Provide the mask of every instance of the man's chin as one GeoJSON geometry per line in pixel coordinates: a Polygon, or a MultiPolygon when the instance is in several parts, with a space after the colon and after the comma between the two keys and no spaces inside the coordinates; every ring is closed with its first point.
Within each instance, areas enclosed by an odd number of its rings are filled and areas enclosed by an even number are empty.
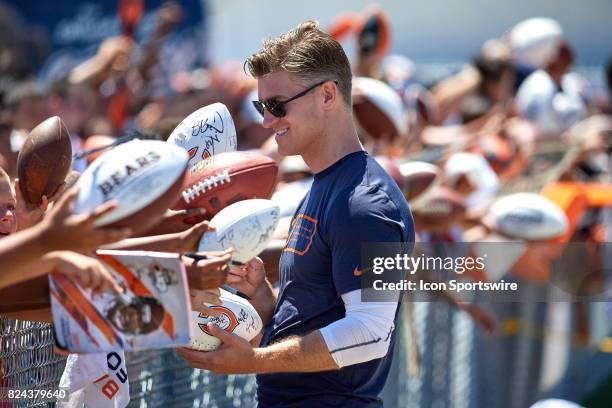
{"type": "Polygon", "coordinates": [[[288,146],[284,146],[279,144],[277,146],[278,154],[282,156],[290,156],[300,154],[296,152],[288,146]]]}

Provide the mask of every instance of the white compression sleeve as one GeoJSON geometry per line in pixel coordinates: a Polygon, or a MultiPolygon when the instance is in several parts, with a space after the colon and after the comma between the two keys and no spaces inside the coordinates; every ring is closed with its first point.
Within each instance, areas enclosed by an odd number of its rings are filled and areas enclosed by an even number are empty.
{"type": "Polygon", "coordinates": [[[330,353],[336,364],[340,367],[356,364],[384,357],[388,351],[391,335],[394,328],[394,319],[397,306],[396,302],[361,302],[361,290],[355,290],[341,296],[345,305],[346,313],[345,317],[328,325],[320,330],[330,353]]]}

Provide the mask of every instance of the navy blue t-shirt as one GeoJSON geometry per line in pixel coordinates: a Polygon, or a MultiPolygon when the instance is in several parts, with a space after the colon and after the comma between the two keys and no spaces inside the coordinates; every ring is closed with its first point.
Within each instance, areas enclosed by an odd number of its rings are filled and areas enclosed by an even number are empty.
{"type": "MultiPolygon", "coordinates": [[[[280,260],[280,291],[273,317],[264,330],[262,345],[267,345],[293,335],[302,336],[345,317],[345,310],[341,295],[361,288],[361,281],[354,273],[355,268],[360,268],[362,242],[414,242],[414,226],[410,211],[402,193],[394,181],[373,158],[362,150],[348,155],[315,176],[312,187],[299,206],[292,220],[288,239],[280,260]]],[[[387,357],[345,367],[339,370],[311,373],[279,373],[257,375],[259,407],[335,407],[339,406],[362,407],[380,407],[383,403],[378,397],[386,381],[393,353],[393,337],[387,357]]]]}

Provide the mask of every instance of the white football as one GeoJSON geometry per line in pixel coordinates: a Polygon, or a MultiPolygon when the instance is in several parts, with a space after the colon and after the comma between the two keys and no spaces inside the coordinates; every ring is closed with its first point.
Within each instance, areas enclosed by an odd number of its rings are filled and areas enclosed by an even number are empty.
{"type": "Polygon", "coordinates": [[[532,193],[517,193],[502,197],[492,204],[484,218],[485,224],[507,237],[532,241],[552,239],[560,236],[565,233],[568,227],[568,221],[566,215],[555,203],[540,195],[532,193]]]}
{"type": "Polygon", "coordinates": [[[263,324],[260,317],[252,305],[245,299],[239,296],[233,294],[223,289],[220,289],[221,294],[220,299],[222,304],[218,306],[205,305],[222,313],[221,316],[210,316],[196,311],[192,311],[193,336],[190,342],[190,348],[202,351],[208,351],[215,350],[222,342],[217,338],[208,333],[207,323],[212,322],[228,333],[233,333],[249,341],[258,335],[262,329],[263,324]]]}
{"type": "Polygon", "coordinates": [[[203,234],[199,244],[199,251],[215,251],[222,250],[232,247],[234,250],[232,256],[234,262],[245,263],[260,254],[266,247],[268,243],[272,238],[279,220],[279,206],[270,200],[262,199],[250,199],[231,204],[214,216],[210,222],[217,229],[203,234]]]}
{"type": "Polygon", "coordinates": [[[524,20],[515,25],[510,31],[508,35],[509,44],[511,48],[513,60],[520,65],[526,66],[532,68],[544,68],[557,54],[560,45],[563,41],[564,37],[563,31],[561,25],[555,20],[548,18],[537,17],[524,20]]]}
{"type": "Polygon", "coordinates": [[[142,230],[156,222],[163,213],[178,200],[188,159],[186,152],[180,148],[160,141],[146,140],[134,140],[118,146],[100,156],[83,172],[77,183],[79,190],[73,211],[78,214],[89,212],[107,201],[117,200],[118,207],[97,220],[95,226],[127,226],[137,230],[142,230]]]}
{"type": "Polygon", "coordinates": [[[438,175],[439,170],[437,166],[431,163],[423,161],[411,161],[409,162],[402,163],[399,165],[400,173],[405,177],[410,177],[416,174],[427,173],[438,175]]]}
{"type": "Polygon", "coordinates": [[[189,155],[188,168],[215,154],[236,151],[237,147],[237,138],[234,123],[229,111],[225,105],[221,103],[215,103],[199,109],[187,116],[173,131],[166,141],[181,147],[187,151],[189,155]]]}

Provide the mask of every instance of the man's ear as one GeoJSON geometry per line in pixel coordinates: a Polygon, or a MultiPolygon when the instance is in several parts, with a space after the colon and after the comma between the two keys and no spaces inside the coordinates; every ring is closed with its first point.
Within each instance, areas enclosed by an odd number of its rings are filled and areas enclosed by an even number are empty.
{"type": "Polygon", "coordinates": [[[334,105],[336,100],[338,97],[338,89],[334,82],[328,81],[322,85],[322,89],[324,100],[324,107],[330,107],[334,105]]]}

